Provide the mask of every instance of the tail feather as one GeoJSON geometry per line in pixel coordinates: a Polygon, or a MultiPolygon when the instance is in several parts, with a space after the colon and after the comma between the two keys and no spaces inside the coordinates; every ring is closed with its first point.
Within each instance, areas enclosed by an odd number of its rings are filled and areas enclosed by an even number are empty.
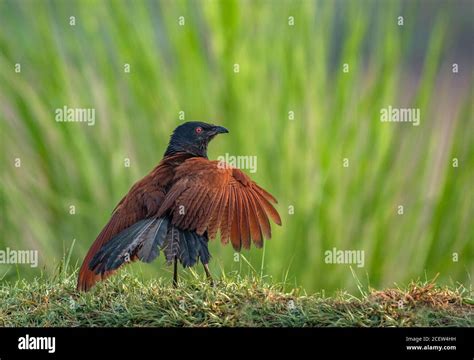
{"type": "Polygon", "coordinates": [[[166,260],[168,265],[170,265],[178,254],[179,252],[179,237],[180,231],[172,225],[168,230],[168,233],[163,243],[162,247],[162,251],[164,252],[166,260]]]}
{"type": "MultiPolygon", "coordinates": [[[[165,218],[159,218],[157,224],[153,229],[149,230],[151,237],[152,241],[145,241],[141,247],[138,251],[138,256],[141,261],[148,263],[152,262],[159,254],[159,249],[162,245],[166,237],[168,226],[168,220],[165,218]]],[[[148,236],[146,233],[144,236],[148,236]]]]}
{"type": "Polygon", "coordinates": [[[165,254],[168,264],[170,264],[176,255],[183,266],[184,267],[190,267],[196,264],[199,260],[206,265],[210,261],[210,256],[208,248],[208,240],[207,233],[199,235],[194,231],[185,231],[178,229],[174,226],[170,226],[166,238],[163,243],[162,249],[165,254]]]}
{"type": "Polygon", "coordinates": [[[142,261],[147,262],[153,261],[159,254],[159,246],[167,232],[168,219],[162,218],[158,219],[154,218],[149,218],[138,222],[118,234],[102,247],[89,264],[90,269],[97,273],[101,274],[111,270],[115,270],[125,263],[130,261],[136,257],[142,261]]]}
{"type": "Polygon", "coordinates": [[[137,222],[131,226],[121,231],[117,235],[110,237],[109,241],[104,241],[111,223],[109,223],[94,243],[86,257],[79,273],[78,290],[88,291],[97,281],[105,279],[112,274],[122,265],[137,258],[145,262],[150,262],[156,258],[159,254],[159,249],[167,233],[168,221],[166,218],[148,218],[137,222]]]}
{"type": "Polygon", "coordinates": [[[191,249],[191,244],[188,243],[187,235],[187,231],[182,231],[180,232],[179,241],[179,253],[178,257],[181,263],[184,267],[192,266],[192,259],[190,255],[191,249]]]}
{"type": "Polygon", "coordinates": [[[115,236],[100,249],[89,263],[89,269],[99,274],[103,274],[104,272],[117,269],[123,262],[132,257],[132,251],[136,248],[139,237],[141,231],[145,230],[151,226],[153,219],[146,219],[138,222],[124,230],[115,236]]]}
{"type": "Polygon", "coordinates": [[[193,266],[200,260],[203,264],[207,264],[210,260],[210,256],[208,248],[208,241],[207,234],[199,235],[193,231],[183,231],[180,243],[180,253],[179,257],[180,261],[184,267],[189,267],[193,266]]]}
{"type": "Polygon", "coordinates": [[[202,264],[208,264],[210,260],[211,256],[209,251],[208,248],[208,238],[206,233],[205,235],[207,236],[200,236],[195,233],[193,233],[194,236],[200,244],[199,249],[199,257],[202,264]]]}
{"type": "Polygon", "coordinates": [[[198,261],[198,257],[199,247],[200,245],[193,235],[193,232],[187,231],[186,230],[185,237],[186,241],[188,245],[188,266],[192,266],[193,265],[198,261]]]}
{"type": "Polygon", "coordinates": [[[210,259],[207,232],[200,236],[194,231],[183,231],[170,224],[168,218],[149,218],[141,220],[112,236],[109,241],[104,241],[103,237],[107,236],[107,230],[111,225],[109,223],[94,243],[86,257],[80,271],[77,289],[87,291],[98,281],[102,280],[113,274],[118,268],[124,264],[137,259],[148,263],[154,260],[159,254],[161,248],[169,265],[177,256],[183,267],[189,267],[195,265],[199,260],[206,265],[210,259]]]}
{"type": "Polygon", "coordinates": [[[120,214],[118,211],[113,214],[111,219],[100,233],[90,248],[85,258],[79,271],[78,283],[77,284],[77,289],[83,291],[87,291],[97,282],[104,279],[113,274],[113,271],[101,274],[97,274],[89,269],[89,263],[96,254],[112,237],[123,229],[123,223],[120,218],[120,214]]]}

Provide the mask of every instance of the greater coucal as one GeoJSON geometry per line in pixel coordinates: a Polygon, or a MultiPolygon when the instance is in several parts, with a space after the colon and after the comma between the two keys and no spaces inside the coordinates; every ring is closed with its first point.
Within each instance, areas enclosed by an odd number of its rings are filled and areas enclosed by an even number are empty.
{"type": "Polygon", "coordinates": [[[177,127],[173,133],[163,159],[149,174],[135,184],[115,208],[111,218],[90,248],[80,269],[77,288],[84,291],[89,290],[96,282],[109,276],[122,265],[138,259],[148,263],[157,257],[161,248],[168,263],[174,262],[173,284],[177,286],[177,265],[178,259],[184,267],[193,266],[199,259],[203,265],[207,276],[212,280],[208,267],[210,256],[208,249],[208,239],[214,239],[219,231],[222,243],[226,244],[230,240],[235,250],[239,252],[242,246],[249,249],[252,239],[256,247],[262,247],[264,238],[271,238],[270,217],[276,224],[281,225],[281,218],[271,203],[278,203],[273,196],[259,186],[240,170],[222,162],[207,160],[207,145],[217,134],[229,132],[226,128],[201,122],[187,122],[177,127]]]}

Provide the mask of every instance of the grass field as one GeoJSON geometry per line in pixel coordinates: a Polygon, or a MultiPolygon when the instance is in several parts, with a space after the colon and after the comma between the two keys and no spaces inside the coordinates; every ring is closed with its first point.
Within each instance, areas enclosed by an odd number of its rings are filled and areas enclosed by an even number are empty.
{"type": "Polygon", "coordinates": [[[75,274],[63,275],[53,278],[43,278],[30,282],[23,281],[4,287],[0,290],[0,326],[61,327],[95,326],[110,327],[178,326],[235,327],[306,327],[310,326],[353,327],[394,327],[429,326],[474,327],[474,299],[468,297],[468,291],[461,287],[452,290],[438,286],[431,282],[419,282],[400,288],[377,291],[372,289],[362,290],[358,297],[342,292],[330,298],[321,293],[308,295],[299,288],[285,293],[283,285],[265,283],[258,279],[224,277],[212,287],[200,277],[195,277],[175,289],[167,282],[156,280],[141,282],[128,274],[116,278],[111,282],[101,284],[94,292],[79,295],[75,290],[75,274]]]}
{"type": "MultiPolygon", "coordinates": [[[[355,293],[359,283],[383,289],[419,278],[432,278],[439,273],[438,284],[455,289],[461,284],[471,290],[474,267],[474,148],[472,40],[472,8],[470,2],[402,1],[142,1],[129,6],[123,1],[24,1],[0,0],[0,107],[1,152],[0,175],[0,249],[38,249],[41,267],[1,265],[2,313],[25,311],[25,302],[37,291],[38,317],[14,321],[60,324],[97,324],[113,320],[84,313],[59,315],[62,303],[48,305],[41,297],[49,290],[53,298],[66,299],[73,283],[70,279],[56,290],[36,280],[23,291],[16,281],[53,273],[63,256],[72,248],[70,264],[79,263],[122,196],[161,159],[171,132],[183,120],[202,120],[226,126],[231,132],[211,142],[209,156],[214,159],[223,154],[257,156],[258,171],[250,176],[277,197],[283,222],[262,250],[253,249],[236,258],[232,248],[211,243],[211,272],[270,279],[289,288],[300,287],[309,293],[342,289],[355,293]],[[380,110],[389,106],[416,108],[421,112],[419,127],[408,123],[381,123],[380,110]],[[65,107],[94,107],[96,114],[95,124],[55,122],[55,109],[65,107]],[[365,251],[365,266],[327,264],[323,253],[334,248],[365,251]],[[9,293],[18,294],[17,303],[5,304],[9,293]],[[51,310],[51,320],[41,314],[42,308],[51,310]],[[398,25],[400,15],[404,15],[404,26],[398,25]],[[453,63],[459,64],[459,72],[453,72],[453,63]]],[[[266,324],[327,324],[318,312],[328,304],[316,297],[305,297],[300,301],[318,304],[315,312],[261,320],[266,324]]],[[[151,302],[163,285],[158,280],[146,291],[129,279],[126,285],[133,291],[127,294],[117,282],[110,286],[121,307],[143,294],[151,302]]],[[[154,265],[135,264],[129,269],[143,281],[157,276],[167,282],[170,272],[161,257],[154,265]]],[[[365,324],[367,313],[351,320],[345,304],[339,324],[365,324]]],[[[201,289],[198,296],[222,299],[224,295],[201,289]]],[[[373,320],[378,324],[402,324],[403,318],[373,320]]],[[[131,325],[134,321],[126,311],[116,325],[131,325]]],[[[272,288],[257,288],[254,299],[265,298],[272,288]]],[[[412,323],[428,324],[431,320],[416,317],[412,323]]],[[[286,308],[276,300],[270,303],[277,310],[286,308]]],[[[143,309],[154,314],[160,303],[143,309]]],[[[180,322],[169,314],[169,325],[180,322]]],[[[94,301],[86,296],[84,306],[94,301]]],[[[369,300],[357,304],[372,306],[369,300]]]]}

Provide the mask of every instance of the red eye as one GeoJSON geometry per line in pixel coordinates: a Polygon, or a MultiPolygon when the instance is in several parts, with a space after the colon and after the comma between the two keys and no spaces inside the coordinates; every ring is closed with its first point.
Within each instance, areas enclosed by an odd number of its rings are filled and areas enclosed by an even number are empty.
{"type": "Polygon", "coordinates": [[[201,133],[203,129],[200,127],[196,127],[195,130],[196,133],[199,134],[201,133]]]}

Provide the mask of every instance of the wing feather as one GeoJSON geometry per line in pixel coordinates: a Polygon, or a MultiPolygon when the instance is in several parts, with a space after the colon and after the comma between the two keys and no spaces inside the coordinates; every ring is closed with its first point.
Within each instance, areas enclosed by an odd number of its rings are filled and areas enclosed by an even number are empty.
{"type": "Polygon", "coordinates": [[[270,219],[277,224],[281,226],[281,218],[272,204],[278,201],[269,193],[259,186],[240,170],[234,168],[218,166],[218,162],[200,158],[193,158],[187,160],[177,168],[173,184],[157,215],[159,217],[166,215],[172,216],[172,223],[184,230],[195,231],[199,236],[207,232],[209,238],[214,239],[220,231],[221,243],[226,244],[230,240],[234,249],[249,248],[252,242],[258,247],[263,246],[263,239],[271,237],[270,219]],[[175,209],[177,204],[185,206],[186,211],[179,219],[175,209]]]}

